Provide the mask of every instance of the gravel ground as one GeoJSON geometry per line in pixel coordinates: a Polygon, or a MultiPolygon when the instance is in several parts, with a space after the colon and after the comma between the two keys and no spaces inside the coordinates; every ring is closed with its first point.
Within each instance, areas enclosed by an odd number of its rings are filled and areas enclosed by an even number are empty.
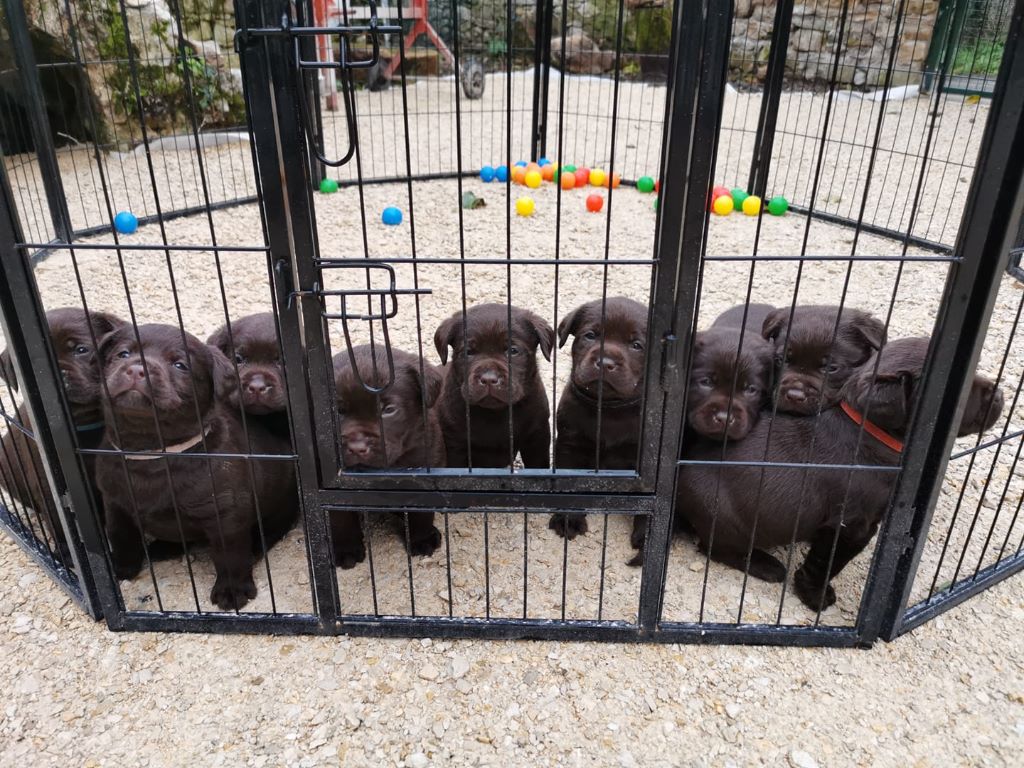
{"type": "Polygon", "coordinates": [[[1019,628],[1024,617],[1024,580],[1011,579],[893,644],[879,644],[872,651],[681,646],[177,635],[111,633],[82,615],[11,541],[1,538],[0,553],[0,647],[9,661],[0,668],[0,763],[21,766],[319,766],[541,765],[694,766],[1010,766],[1018,764],[1024,741],[1024,663],[1019,628]]]}
{"type": "MultiPolygon", "coordinates": [[[[654,238],[653,198],[623,186],[612,194],[602,215],[585,213],[580,191],[561,194],[549,185],[533,192],[538,212],[527,220],[514,215],[503,185],[441,180],[411,185],[368,186],[315,197],[319,240],[324,258],[387,257],[454,258],[564,259],[558,268],[543,264],[505,266],[434,264],[396,267],[398,286],[428,288],[430,296],[400,299],[400,314],[388,325],[393,343],[437,363],[432,341],[435,326],[465,302],[509,301],[536,311],[555,324],[567,310],[606,291],[647,301],[651,267],[616,262],[650,259],[654,238]],[[387,205],[400,205],[408,217],[400,228],[383,227],[378,214],[387,205]],[[487,200],[487,207],[464,212],[458,205],[461,191],[472,191],[487,200]],[[607,258],[607,266],[572,264],[580,258],[607,258]]],[[[337,575],[346,612],[409,614],[433,614],[519,616],[525,612],[532,617],[635,619],[640,571],[627,567],[629,520],[613,517],[565,551],[541,515],[488,516],[489,553],[485,564],[484,515],[471,513],[440,520],[448,544],[431,557],[410,564],[398,539],[383,523],[373,525],[374,574],[367,563],[337,575]]],[[[181,322],[203,339],[225,319],[269,308],[266,266],[259,253],[127,251],[122,258],[105,249],[54,254],[36,269],[37,281],[46,307],[80,304],[79,282],[90,307],[128,315],[128,295],[139,322],[181,322]]],[[[702,286],[700,326],[745,297],[775,304],[845,302],[890,317],[891,336],[926,334],[931,329],[947,274],[943,263],[808,261],[708,261],[702,286]]],[[[929,539],[915,596],[927,597],[933,575],[938,585],[1014,549],[1024,529],[1013,514],[1022,490],[1015,443],[953,464],[929,539]],[[993,479],[986,494],[981,486],[991,468],[993,479]]],[[[783,218],[713,217],[708,253],[719,255],[784,254],[898,256],[901,244],[791,213],[783,218]]],[[[918,234],[939,238],[960,213],[969,176],[950,177],[959,159],[974,157],[986,107],[945,104],[950,117],[939,121],[921,200],[918,234]]],[[[114,208],[129,207],[141,215],[203,202],[198,165],[189,154],[163,150],[150,154],[153,178],[139,151],[105,158],[114,208]]],[[[860,145],[879,117],[877,104],[841,98],[833,106],[832,132],[816,197],[825,209],[842,214],[863,192],[869,169],[860,145]]],[[[703,596],[705,621],[737,621],[742,575],[714,566],[702,596],[704,562],[688,540],[678,540],[671,553],[665,617],[697,621],[703,596]]],[[[899,223],[907,198],[915,167],[898,153],[913,150],[928,119],[926,101],[914,100],[888,106],[882,122],[881,153],[871,175],[871,211],[889,211],[888,224],[899,223]]],[[[255,205],[142,227],[124,243],[153,245],[161,241],[199,246],[244,246],[263,243],[255,205]]],[[[424,80],[410,88],[414,168],[440,171],[454,167],[454,149],[445,115],[455,106],[444,80],[424,80]]],[[[640,175],[656,156],[664,88],[628,84],[620,95],[621,134],[616,142],[616,166],[640,175]]],[[[786,95],[775,162],[776,184],[808,200],[815,169],[797,135],[823,120],[825,97],[806,93],[786,95]]],[[[612,155],[606,116],[611,99],[609,83],[582,79],[567,101],[570,124],[563,133],[566,160],[599,164],[612,155]]],[[[311,605],[303,535],[296,529],[257,571],[260,595],[246,610],[310,611],[311,605]]],[[[361,93],[361,135],[373,137],[361,160],[367,177],[404,169],[400,93],[380,94],[361,93]]],[[[505,147],[503,116],[507,95],[498,76],[483,101],[467,106],[462,166],[477,167],[505,147]]],[[[127,605],[138,610],[197,608],[183,563],[156,565],[156,588],[147,574],[124,586],[127,605]]],[[[81,150],[61,152],[61,164],[76,226],[94,225],[105,219],[94,161],[81,150]]],[[[733,93],[727,97],[720,167],[737,169],[748,157],[760,97],[733,93]]],[[[227,144],[204,153],[212,200],[252,191],[250,159],[241,145],[227,144]]],[[[1021,284],[1005,278],[980,370],[994,376],[1015,331],[1021,284]]],[[[867,551],[836,580],[840,602],[822,616],[823,623],[845,625],[853,623],[871,552],[867,551]]],[[[22,163],[12,176],[30,238],[50,235],[30,213],[42,207],[35,168],[22,163]]],[[[779,603],[778,586],[750,583],[741,620],[775,622],[779,603]]],[[[553,403],[567,378],[567,354],[540,365],[553,403]]],[[[202,609],[213,577],[209,561],[202,552],[194,565],[202,609]]],[[[334,270],[326,288],[356,287],[366,278],[360,271],[334,270]]],[[[814,616],[787,598],[780,620],[805,625],[814,616]]],[[[1021,359],[1012,355],[1001,375],[1009,394],[1021,379],[1021,359]]],[[[1009,433],[1024,421],[1019,406],[988,434],[1009,433]]],[[[513,145],[523,145],[522,111],[516,106],[513,145]]],[[[344,348],[340,323],[329,328],[333,349],[344,348]]],[[[525,76],[515,77],[511,104],[519,105],[525,76]]],[[[328,136],[340,136],[339,121],[328,116],[328,136]]],[[[355,341],[366,340],[369,328],[355,327],[355,341]]]]}

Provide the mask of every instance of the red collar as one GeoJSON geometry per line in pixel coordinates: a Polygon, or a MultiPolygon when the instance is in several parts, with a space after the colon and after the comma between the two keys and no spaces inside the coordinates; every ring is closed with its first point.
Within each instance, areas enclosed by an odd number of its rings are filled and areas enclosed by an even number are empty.
{"type": "Polygon", "coordinates": [[[841,401],[840,406],[844,413],[854,422],[859,426],[863,425],[865,431],[870,435],[887,447],[897,453],[902,453],[903,449],[903,442],[894,437],[878,426],[866,418],[845,401],[841,401]]]}

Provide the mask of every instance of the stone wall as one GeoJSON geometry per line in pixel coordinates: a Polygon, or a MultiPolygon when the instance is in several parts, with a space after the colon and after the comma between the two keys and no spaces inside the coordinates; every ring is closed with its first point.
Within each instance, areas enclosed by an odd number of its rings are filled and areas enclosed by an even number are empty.
{"type": "MultiPolygon", "coordinates": [[[[838,83],[871,87],[884,83],[892,49],[892,35],[901,0],[810,0],[794,6],[787,62],[787,74],[790,80],[822,81],[830,79],[837,50],[839,58],[838,83]],[[842,7],[846,2],[852,2],[841,38],[839,24],[842,7]]],[[[776,0],[736,0],[730,68],[732,79],[749,82],[761,81],[764,77],[770,52],[776,0]]],[[[926,58],[938,8],[938,0],[907,0],[902,29],[897,45],[893,85],[900,85],[918,81],[926,58]]]]}

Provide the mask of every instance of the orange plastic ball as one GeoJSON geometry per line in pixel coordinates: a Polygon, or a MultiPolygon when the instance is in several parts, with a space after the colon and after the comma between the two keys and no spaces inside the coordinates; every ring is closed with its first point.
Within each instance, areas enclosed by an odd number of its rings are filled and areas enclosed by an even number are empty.
{"type": "Polygon", "coordinates": [[[526,170],[523,166],[517,166],[512,169],[512,173],[511,173],[513,182],[519,184],[523,184],[525,180],[526,170]]]}
{"type": "Polygon", "coordinates": [[[541,166],[535,162],[531,162],[527,164],[525,171],[528,173],[531,171],[535,171],[539,173],[541,170],[541,166]]]}
{"type": "Polygon", "coordinates": [[[572,173],[562,173],[560,176],[560,182],[562,190],[573,190],[576,186],[576,176],[572,173]]]}
{"type": "Polygon", "coordinates": [[[610,175],[610,176],[606,174],[602,184],[603,188],[608,188],[610,183],[611,189],[618,189],[621,183],[621,176],[617,171],[610,175]]]}
{"type": "Polygon", "coordinates": [[[543,180],[549,182],[553,180],[556,168],[554,164],[548,163],[541,168],[541,175],[543,180]]]}
{"type": "Polygon", "coordinates": [[[602,196],[595,194],[587,196],[586,203],[587,210],[591,212],[598,212],[602,210],[604,199],[602,196]]]}

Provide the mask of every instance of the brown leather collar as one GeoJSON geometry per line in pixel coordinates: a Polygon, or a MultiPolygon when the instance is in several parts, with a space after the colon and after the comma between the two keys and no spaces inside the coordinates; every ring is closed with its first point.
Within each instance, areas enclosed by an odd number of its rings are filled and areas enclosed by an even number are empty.
{"type": "MultiPolygon", "coordinates": [[[[626,408],[638,405],[642,398],[638,396],[630,399],[622,399],[602,397],[600,403],[602,410],[619,409],[626,408]]],[[[595,408],[598,406],[598,398],[592,396],[570,379],[571,388],[575,395],[583,402],[595,408]]]]}
{"type": "MultiPolygon", "coordinates": [[[[123,457],[127,460],[141,461],[164,458],[166,454],[178,454],[183,453],[200,444],[209,434],[212,428],[209,424],[202,432],[187,440],[176,444],[166,446],[161,452],[156,452],[143,455],[126,455],[123,457]]],[[[111,440],[111,446],[116,450],[121,451],[111,440]]]]}

